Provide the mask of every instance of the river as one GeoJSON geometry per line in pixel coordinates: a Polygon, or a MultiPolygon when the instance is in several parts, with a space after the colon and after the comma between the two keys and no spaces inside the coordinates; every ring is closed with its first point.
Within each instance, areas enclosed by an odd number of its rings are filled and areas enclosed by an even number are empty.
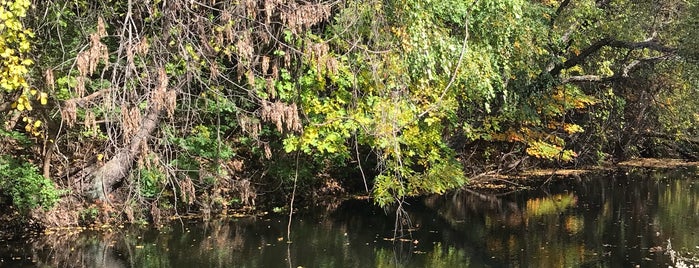
{"type": "Polygon", "coordinates": [[[670,171],[636,171],[631,174],[613,173],[553,182],[530,190],[498,196],[484,195],[466,191],[411,200],[404,206],[410,219],[397,222],[402,227],[396,230],[395,212],[374,207],[367,200],[350,200],[335,205],[304,209],[293,218],[290,243],[286,239],[287,215],[272,213],[264,216],[215,220],[204,222],[193,220],[175,221],[160,228],[124,227],[107,232],[64,232],[12,241],[0,241],[0,267],[354,267],[688,267],[699,264],[699,174],[695,169],[677,169],[670,171]]]}

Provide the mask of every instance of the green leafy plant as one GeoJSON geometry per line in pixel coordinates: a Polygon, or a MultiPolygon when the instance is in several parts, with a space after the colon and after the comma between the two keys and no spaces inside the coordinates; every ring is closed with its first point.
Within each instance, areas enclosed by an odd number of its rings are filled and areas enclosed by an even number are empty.
{"type": "Polygon", "coordinates": [[[81,224],[82,224],[86,225],[94,223],[99,215],[99,209],[95,206],[91,206],[89,207],[84,209],[79,212],[79,215],[81,224]]]}
{"type": "Polygon", "coordinates": [[[204,125],[198,125],[193,128],[188,136],[184,138],[173,138],[174,143],[191,155],[201,157],[212,160],[217,159],[229,159],[235,155],[231,147],[225,143],[220,141],[214,134],[213,136],[210,128],[204,125]]]}
{"type": "Polygon", "coordinates": [[[40,207],[47,210],[54,206],[60,197],[61,191],[56,188],[51,180],[40,174],[37,167],[29,163],[10,157],[5,156],[0,158],[0,177],[4,178],[0,182],[0,192],[10,197],[14,206],[22,212],[26,212],[32,209],[40,207]]]}
{"type": "Polygon", "coordinates": [[[161,170],[159,161],[154,155],[150,155],[146,157],[144,165],[138,169],[138,186],[139,192],[142,197],[149,198],[154,198],[162,191],[165,186],[166,182],[166,177],[165,173],[161,170]]]}

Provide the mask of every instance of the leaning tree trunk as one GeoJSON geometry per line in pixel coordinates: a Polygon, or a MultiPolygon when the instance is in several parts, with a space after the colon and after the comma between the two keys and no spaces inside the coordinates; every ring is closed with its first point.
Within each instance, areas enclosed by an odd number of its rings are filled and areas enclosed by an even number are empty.
{"type": "MultiPolygon", "coordinates": [[[[128,175],[143,146],[147,146],[148,139],[156,129],[162,113],[166,110],[169,117],[173,116],[176,103],[176,91],[172,90],[167,91],[168,85],[168,78],[164,68],[159,68],[156,82],[153,89],[150,93],[148,100],[149,105],[146,116],[141,119],[133,136],[126,141],[126,146],[116,151],[116,155],[108,161],[102,165],[98,164],[88,176],[90,184],[85,191],[85,195],[89,198],[109,201],[108,194],[117,183],[128,175]]],[[[122,131],[124,131],[123,124],[126,122],[122,122],[122,131]]],[[[125,136],[129,134],[124,133],[125,136]]]]}
{"type": "Polygon", "coordinates": [[[146,143],[151,134],[156,129],[162,109],[154,106],[149,109],[148,114],[142,120],[140,129],[139,129],[126,147],[121,149],[115,156],[92,172],[89,177],[89,181],[91,181],[91,186],[87,189],[86,196],[92,199],[106,200],[108,194],[116,183],[127,176],[131,169],[141,149],[146,143]]]}

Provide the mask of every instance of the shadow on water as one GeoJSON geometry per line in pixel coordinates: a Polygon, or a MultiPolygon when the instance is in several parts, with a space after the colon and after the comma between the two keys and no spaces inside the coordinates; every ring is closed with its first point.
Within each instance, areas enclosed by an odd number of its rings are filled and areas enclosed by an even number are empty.
{"type": "Polygon", "coordinates": [[[631,175],[615,174],[596,176],[551,184],[539,189],[498,197],[467,191],[412,200],[408,207],[413,231],[393,240],[394,216],[361,200],[350,200],[333,207],[324,207],[297,215],[293,224],[292,243],[286,241],[286,215],[201,222],[175,222],[158,230],[134,228],[119,229],[106,233],[83,232],[44,236],[20,241],[0,242],[0,266],[5,267],[416,267],[664,267],[695,263],[699,252],[699,181],[695,170],[676,170],[669,172],[635,173],[631,175]],[[674,263],[669,253],[675,254],[674,263]]]}

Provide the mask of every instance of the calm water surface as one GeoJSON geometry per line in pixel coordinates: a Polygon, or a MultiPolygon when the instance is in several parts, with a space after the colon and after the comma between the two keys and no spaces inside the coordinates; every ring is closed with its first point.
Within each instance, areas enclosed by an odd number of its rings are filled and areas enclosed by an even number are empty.
{"type": "Polygon", "coordinates": [[[677,170],[670,172],[652,172],[598,176],[553,183],[530,191],[496,197],[466,192],[411,201],[406,208],[410,216],[409,229],[394,241],[395,214],[371,206],[367,201],[355,200],[296,216],[292,228],[292,243],[286,242],[286,217],[281,215],[207,222],[176,222],[158,230],[122,229],[109,233],[89,233],[53,235],[20,241],[0,242],[0,266],[5,267],[568,267],[686,267],[698,264],[699,248],[699,174],[693,170],[677,170]]]}

